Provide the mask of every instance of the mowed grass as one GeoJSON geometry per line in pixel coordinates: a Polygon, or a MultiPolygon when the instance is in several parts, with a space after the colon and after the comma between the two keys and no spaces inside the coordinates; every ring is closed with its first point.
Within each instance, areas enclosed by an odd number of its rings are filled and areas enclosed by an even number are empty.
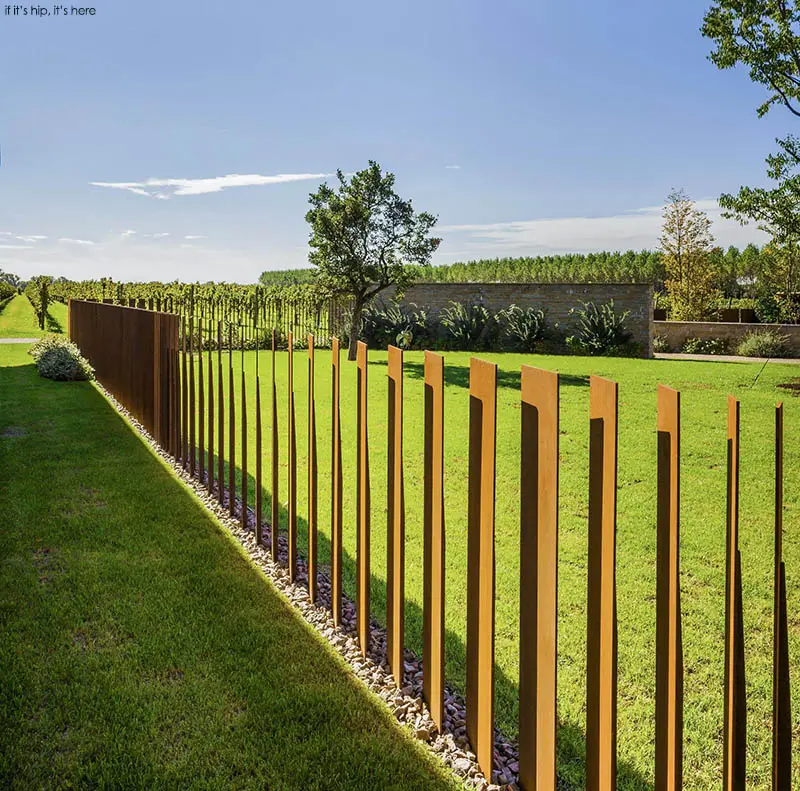
{"type": "Polygon", "coordinates": [[[0,771],[0,788],[52,788],[455,789],[455,784],[301,620],[252,565],[233,541],[89,383],[57,383],[39,378],[21,346],[0,347],[0,771]]]}
{"type": "MultiPolygon", "coordinates": [[[[786,364],[761,364],[507,355],[483,355],[498,363],[496,543],[496,715],[498,724],[513,737],[517,730],[519,573],[520,365],[532,364],[561,373],[559,605],[559,757],[561,774],[579,788],[583,783],[586,657],[589,374],[603,375],[620,382],[620,409],[617,565],[619,632],[619,767],[621,788],[649,788],[654,779],[656,532],[656,386],[660,381],[682,391],[682,598],[685,668],[685,788],[704,789],[720,784],[723,732],[723,664],[725,549],[726,429],[727,394],[738,396],[742,404],[741,528],[748,705],[748,783],[751,788],[769,787],[771,717],[774,407],[777,400],[785,401],[785,556],[787,567],[795,731],[800,710],[800,619],[794,616],[800,597],[800,402],[776,385],[800,376],[800,367],[786,364]]],[[[447,679],[456,689],[464,689],[465,669],[469,354],[447,353],[446,362],[445,426],[447,679]]],[[[418,653],[422,652],[423,552],[423,355],[412,351],[405,356],[406,644],[418,653]]],[[[385,621],[387,392],[386,352],[369,352],[369,437],[372,503],[372,609],[377,620],[385,621]]],[[[356,366],[342,358],[345,588],[352,597],[355,591],[356,366]]],[[[330,563],[330,351],[316,351],[321,559],[330,563]]],[[[307,544],[307,352],[294,353],[297,420],[298,493],[301,549],[307,544]]],[[[254,393],[256,353],[234,353],[238,467],[240,463],[240,369],[244,358],[248,402],[248,468],[251,479],[255,469],[254,393]]],[[[282,530],[286,530],[287,476],[287,353],[277,354],[282,530]]],[[[263,421],[264,489],[270,488],[270,353],[259,354],[263,421]]],[[[223,382],[227,393],[228,354],[223,354],[223,382]]],[[[269,515],[269,491],[264,513],[269,515]]]]}
{"type": "Polygon", "coordinates": [[[53,302],[49,305],[45,331],[40,330],[33,307],[27,297],[23,294],[18,294],[10,299],[0,311],[0,338],[16,338],[39,337],[46,333],[67,333],[67,305],[59,302],[53,302]]]}

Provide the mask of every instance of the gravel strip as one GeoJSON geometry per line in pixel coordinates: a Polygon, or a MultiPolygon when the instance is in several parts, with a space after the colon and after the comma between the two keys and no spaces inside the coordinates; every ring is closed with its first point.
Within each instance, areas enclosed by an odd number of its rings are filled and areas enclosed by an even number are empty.
{"type": "MultiPolygon", "coordinates": [[[[422,660],[409,650],[405,650],[405,687],[397,688],[391,675],[386,657],[386,630],[375,621],[371,621],[370,649],[366,658],[362,656],[357,640],[355,603],[343,594],[341,627],[335,626],[330,610],[331,586],[327,568],[321,568],[318,577],[318,595],[316,605],[308,600],[306,559],[298,556],[296,582],[290,583],[287,569],[288,545],[286,535],[280,534],[278,563],[274,562],[268,549],[270,542],[270,526],[263,522],[263,544],[257,545],[255,537],[255,515],[248,506],[247,530],[241,526],[241,502],[237,497],[234,502],[236,517],[230,518],[227,493],[223,491],[223,505],[218,500],[216,481],[211,495],[204,482],[191,476],[176,459],[164,450],[129,411],[124,408],[98,381],[96,386],[158,454],[173,470],[245,549],[254,563],[269,577],[273,584],[348,663],[356,676],[381,698],[398,721],[408,727],[462,782],[464,788],[476,791],[521,791],[518,782],[518,746],[495,728],[494,774],[491,782],[481,772],[466,736],[466,709],[464,697],[445,687],[445,719],[443,732],[439,734],[423,699],[422,660]]],[[[558,777],[558,791],[570,791],[570,786],[558,777]]]]}

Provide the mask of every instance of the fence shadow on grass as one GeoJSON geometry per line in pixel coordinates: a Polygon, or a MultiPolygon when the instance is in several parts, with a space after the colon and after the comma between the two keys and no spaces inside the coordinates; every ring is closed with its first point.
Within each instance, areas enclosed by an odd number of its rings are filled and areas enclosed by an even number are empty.
{"type": "MultiPolygon", "coordinates": [[[[567,788],[578,790],[584,788],[585,734],[583,723],[559,720],[558,735],[558,757],[559,773],[567,788]]],[[[421,606],[405,598],[405,620],[406,646],[421,655],[423,624],[423,612],[421,606]]],[[[653,788],[652,782],[633,767],[618,760],[617,769],[617,788],[626,791],[648,791],[653,788]]],[[[498,703],[513,701],[513,716],[517,717],[518,707],[519,685],[495,665],[495,704],[498,709],[498,703]]],[[[370,588],[370,602],[372,618],[385,626],[386,598],[386,582],[372,573],[370,588]]],[[[464,673],[466,645],[461,635],[447,629],[445,636],[445,653],[447,664],[454,662],[460,666],[460,676],[464,673]]],[[[342,556],[344,593],[355,602],[356,558],[343,547],[342,556]]],[[[330,566],[321,561],[331,557],[330,539],[320,530],[318,534],[318,550],[321,570],[327,574],[330,566]]],[[[298,555],[307,559],[308,521],[298,513],[298,555]]],[[[262,487],[264,520],[266,525],[272,501],[270,492],[262,487]]],[[[288,509],[279,506],[281,534],[285,536],[288,524],[288,509]]],[[[249,472],[247,477],[250,508],[254,504],[255,478],[249,472]]],[[[463,677],[454,685],[452,672],[446,673],[448,685],[463,695],[463,677]]],[[[372,530],[386,530],[385,521],[373,519],[372,530]]],[[[238,492],[241,492],[241,470],[238,464],[235,468],[238,492]]],[[[582,377],[573,377],[575,386],[583,386],[582,377]]],[[[320,516],[328,504],[320,502],[320,516]]],[[[412,365],[405,362],[403,370],[408,372],[412,365]]],[[[326,524],[323,517],[320,527],[326,524]]],[[[228,466],[226,461],[226,482],[228,466]]]]}

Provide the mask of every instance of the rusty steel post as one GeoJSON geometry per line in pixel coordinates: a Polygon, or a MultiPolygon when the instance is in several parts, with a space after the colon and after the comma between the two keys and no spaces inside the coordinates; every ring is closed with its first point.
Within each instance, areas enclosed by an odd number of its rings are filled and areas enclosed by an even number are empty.
{"type": "Polygon", "coordinates": [[[782,558],[783,515],[783,403],[778,403],[775,412],[775,493],[774,582],[773,665],[773,715],[772,766],[772,791],[788,791],[791,787],[792,734],[789,655],[788,650],[788,632],[785,565],[782,558]]]}
{"type": "Polygon", "coordinates": [[[214,474],[214,420],[215,416],[213,372],[212,341],[213,325],[212,320],[209,320],[208,327],[208,359],[207,363],[208,373],[208,381],[207,385],[208,395],[208,454],[207,477],[207,487],[209,494],[213,494],[214,474]]]}
{"type": "Polygon", "coordinates": [[[390,345],[388,351],[387,488],[387,590],[386,623],[387,658],[396,686],[403,687],[404,673],[404,581],[405,517],[403,459],[403,353],[401,349],[390,345]]]}
{"type": "Polygon", "coordinates": [[[357,537],[357,563],[356,590],[357,630],[359,644],[362,655],[366,656],[369,648],[370,632],[370,489],[369,470],[367,392],[367,345],[359,340],[357,347],[357,517],[356,521],[357,537]]]}
{"type": "Polygon", "coordinates": [[[225,475],[225,403],[224,395],[222,354],[223,338],[223,323],[220,319],[218,323],[218,370],[217,374],[218,402],[218,467],[217,476],[218,498],[220,505],[224,505],[225,475]]]}
{"type": "Polygon", "coordinates": [[[308,582],[309,598],[312,603],[316,602],[318,589],[317,575],[318,571],[318,508],[317,495],[318,491],[315,398],[314,353],[314,334],[308,334],[308,343],[308,582]]]}
{"type": "Polygon", "coordinates": [[[228,488],[229,504],[228,508],[230,517],[235,517],[236,488],[235,483],[236,462],[235,435],[235,395],[233,361],[234,352],[233,329],[229,324],[229,370],[228,382],[229,430],[228,434],[229,438],[228,488]]]}
{"type": "Polygon", "coordinates": [[[519,765],[520,785],[523,791],[556,791],[556,738],[558,513],[559,459],[559,374],[523,365],[521,373],[521,459],[520,624],[519,765]]]}
{"type": "Polygon", "coordinates": [[[257,326],[256,330],[256,376],[255,380],[256,416],[256,470],[255,493],[255,523],[256,543],[260,546],[263,542],[263,500],[262,477],[262,421],[260,391],[259,361],[260,347],[257,326]]]}
{"type": "Polygon", "coordinates": [[[279,487],[279,449],[276,374],[276,339],[275,328],[272,332],[272,432],[272,456],[271,460],[272,468],[271,517],[271,552],[274,563],[278,563],[279,551],[279,487]]]}
{"type": "Polygon", "coordinates": [[[182,351],[181,401],[182,405],[181,436],[181,458],[182,466],[184,470],[188,469],[188,382],[186,351],[186,320],[184,315],[181,323],[182,351]]]}
{"type": "Polygon", "coordinates": [[[242,352],[241,391],[241,504],[241,525],[243,530],[246,530],[248,526],[248,477],[247,454],[247,417],[246,394],[245,359],[245,337],[244,328],[242,328],[242,352]]]}
{"type": "Polygon", "coordinates": [[[592,375],[590,379],[590,439],[587,658],[586,791],[611,791],[616,788],[617,672],[616,557],[616,510],[618,419],[618,383],[592,375]]]}
{"type": "Polygon", "coordinates": [[[297,572],[297,473],[295,410],[293,380],[293,334],[290,330],[288,334],[288,418],[287,422],[288,434],[287,442],[288,460],[288,540],[288,560],[289,580],[294,582],[297,572]]]}
{"type": "Polygon", "coordinates": [[[200,318],[198,321],[198,336],[199,340],[198,359],[198,415],[197,419],[198,427],[198,457],[197,476],[200,482],[203,482],[205,467],[205,435],[204,431],[205,417],[205,402],[202,340],[203,334],[203,322],[200,318]]]}
{"type": "Polygon", "coordinates": [[[657,425],[658,433],[657,553],[656,652],[656,720],[655,785],[656,791],[679,791],[682,787],[683,729],[683,667],[680,587],[680,392],[659,384],[657,425]]]}
{"type": "Polygon", "coordinates": [[[429,707],[433,721],[441,733],[444,723],[444,681],[445,627],[444,623],[445,575],[444,464],[444,427],[443,406],[444,384],[444,361],[441,355],[426,351],[424,361],[425,410],[424,415],[424,516],[423,667],[423,696],[429,707]]]}
{"type": "Polygon", "coordinates": [[[196,427],[195,376],[194,353],[194,318],[190,315],[189,322],[189,340],[188,344],[189,364],[189,465],[189,473],[193,478],[196,474],[196,427]]]}
{"type": "Polygon", "coordinates": [[[744,791],[746,775],[746,717],[744,643],[742,609],[741,557],[738,544],[739,522],[740,419],[740,403],[732,396],[728,396],[727,446],[727,526],[726,549],[726,595],[724,727],[723,754],[723,791],[744,791]]]}
{"type": "Polygon", "coordinates": [[[343,485],[340,404],[340,344],[338,338],[332,337],[332,416],[331,491],[331,606],[334,622],[337,627],[341,625],[342,603],[342,555],[343,539],[342,535],[343,515],[343,485]]]}
{"type": "Polygon", "coordinates": [[[494,547],[495,495],[496,392],[497,365],[471,357],[470,364],[469,470],[468,503],[468,551],[466,678],[467,735],[482,771],[487,778],[492,778],[494,741],[494,620],[495,570],[494,547]]]}

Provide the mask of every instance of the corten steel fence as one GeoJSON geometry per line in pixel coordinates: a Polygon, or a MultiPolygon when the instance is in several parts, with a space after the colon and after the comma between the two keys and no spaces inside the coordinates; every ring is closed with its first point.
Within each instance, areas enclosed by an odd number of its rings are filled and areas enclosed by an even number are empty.
{"type": "MultiPolygon", "coordinates": [[[[254,525],[257,538],[279,559],[279,468],[285,464],[289,478],[288,537],[290,575],[297,564],[297,475],[306,473],[309,493],[309,597],[318,593],[317,532],[323,519],[331,528],[330,607],[337,626],[342,620],[342,425],[340,409],[340,347],[334,337],[329,370],[315,369],[314,337],[308,337],[308,399],[308,462],[305,470],[298,470],[293,362],[288,357],[287,414],[278,412],[277,333],[260,328],[228,325],[93,303],[71,303],[70,333],[97,369],[98,378],[147,425],[160,425],[159,441],[199,479],[212,487],[234,515],[236,501],[247,504],[245,417],[241,414],[241,456],[237,457],[234,403],[237,394],[230,353],[226,390],[221,340],[227,329],[230,349],[246,349],[248,337],[271,339],[257,348],[271,351],[270,457],[272,508],[268,525],[262,515],[262,448],[260,374],[256,368],[254,400],[245,401],[245,376],[238,387],[240,409],[255,402],[256,456],[254,525]],[[316,406],[326,389],[314,386],[319,375],[330,379],[331,455],[329,504],[317,501],[316,406]],[[205,398],[195,398],[195,370],[202,381],[203,347],[209,372],[215,364],[210,348],[215,339],[218,391],[209,377],[205,398]],[[234,473],[238,457],[242,468],[239,487],[234,473]],[[193,433],[206,420],[209,431],[193,433]]],[[[557,791],[557,675],[559,463],[559,376],[554,373],[523,365],[520,380],[521,436],[520,485],[519,784],[524,791],[557,791]]],[[[587,656],[586,673],[586,789],[612,791],[617,781],[617,615],[616,556],[618,436],[618,383],[594,376],[590,378],[587,656]]],[[[469,377],[469,424],[466,673],[467,734],[484,774],[491,778],[494,758],[495,478],[497,366],[473,357],[469,377]]],[[[677,791],[683,787],[683,660],[680,584],[680,492],[681,422],[680,392],[659,384],[657,396],[657,501],[656,614],[655,789],[677,791]]],[[[365,655],[370,643],[370,476],[367,429],[369,411],[386,409],[387,473],[387,664],[398,687],[405,685],[404,644],[405,505],[403,467],[403,351],[390,346],[388,357],[388,404],[367,403],[368,349],[362,342],[357,355],[356,476],[356,636],[365,655]]],[[[424,369],[424,421],[413,429],[424,433],[423,694],[437,728],[444,727],[445,500],[444,455],[444,357],[426,351],[424,369]]],[[[732,396],[728,402],[727,515],[722,776],[724,791],[744,790],[747,727],[739,533],[740,403],[732,396]]],[[[772,785],[776,791],[790,788],[792,739],[790,709],[786,574],[782,551],[783,471],[783,406],[775,411],[775,468],[772,785]]],[[[250,514],[239,506],[243,525],[250,514]]]]}

